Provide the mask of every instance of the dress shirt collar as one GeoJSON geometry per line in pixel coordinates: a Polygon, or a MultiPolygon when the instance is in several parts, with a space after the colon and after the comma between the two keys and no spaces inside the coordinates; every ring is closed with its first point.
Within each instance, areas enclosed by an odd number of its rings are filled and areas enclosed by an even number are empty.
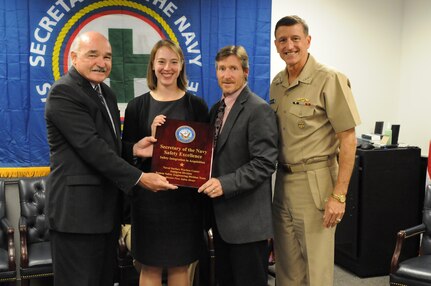
{"type": "Polygon", "coordinates": [[[283,70],[282,81],[282,85],[287,88],[291,88],[298,85],[301,82],[306,84],[310,84],[313,76],[317,68],[318,64],[315,58],[310,54],[308,54],[308,58],[307,61],[302,70],[298,76],[296,80],[294,80],[290,85],[289,82],[287,68],[283,70]]]}
{"type": "Polygon", "coordinates": [[[226,106],[226,108],[225,113],[229,111],[232,107],[236,101],[243,89],[247,86],[247,81],[243,86],[234,93],[228,96],[222,95],[222,99],[224,99],[226,106]]]}

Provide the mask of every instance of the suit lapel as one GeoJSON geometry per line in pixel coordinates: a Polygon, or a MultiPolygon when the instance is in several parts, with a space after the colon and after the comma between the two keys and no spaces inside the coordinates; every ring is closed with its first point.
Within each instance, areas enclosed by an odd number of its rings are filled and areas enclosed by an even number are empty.
{"type": "Polygon", "coordinates": [[[216,152],[219,151],[226,142],[233,127],[237,119],[244,107],[244,103],[246,102],[248,98],[249,92],[248,86],[246,86],[240,94],[232,107],[224,124],[221,132],[218,138],[218,140],[216,148],[216,152]]]}
{"type": "Polygon", "coordinates": [[[110,128],[111,133],[114,138],[118,139],[116,134],[115,134],[116,131],[119,135],[117,119],[116,121],[118,111],[112,108],[114,103],[112,97],[110,96],[114,96],[108,93],[105,88],[102,88],[102,93],[103,93],[105,97],[105,101],[108,107],[112,117],[114,123],[115,129],[115,133],[114,131],[112,127],[112,123],[107,110],[103,104],[96,91],[90,86],[92,91],[91,92],[92,98],[95,99],[104,117],[110,128]]]}
{"type": "Polygon", "coordinates": [[[77,81],[78,85],[80,85],[85,93],[95,102],[101,111],[106,121],[110,128],[109,128],[119,150],[121,149],[121,138],[119,116],[118,112],[118,108],[115,108],[116,102],[113,94],[107,90],[102,82],[101,86],[102,88],[102,92],[106,95],[105,99],[112,116],[114,123],[115,129],[115,133],[108,113],[106,109],[102,103],[96,91],[92,87],[91,83],[86,79],[79,74],[73,66],[69,70],[71,77],[77,81]]]}
{"type": "MultiPolygon", "coordinates": [[[[120,131],[121,133],[120,126],[120,121],[118,120],[120,116],[117,104],[116,105],[115,95],[112,93],[106,88],[105,88],[103,84],[100,85],[104,87],[102,87],[102,91],[105,95],[105,99],[112,117],[114,124],[115,128],[115,132],[118,136],[116,137],[120,137],[120,131]]],[[[105,112],[108,120],[111,122],[108,114],[105,112]]],[[[106,108],[104,108],[105,110],[106,111],[106,108]]]]}
{"type": "MultiPolygon", "coordinates": [[[[121,155],[121,145],[122,147],[121,140],[121,127],[120,116],[117,104],[115,99],[115,95],[109,92],[107,95],[106,99],[107,103],[109,109],[114,123],[115,128],[115,132],[116,133],[112,132],[113,136],[115,136],[117,144],[120,153],[121,155]]],[[[110,120],[109,117],[108,120],[110,120]]]]}

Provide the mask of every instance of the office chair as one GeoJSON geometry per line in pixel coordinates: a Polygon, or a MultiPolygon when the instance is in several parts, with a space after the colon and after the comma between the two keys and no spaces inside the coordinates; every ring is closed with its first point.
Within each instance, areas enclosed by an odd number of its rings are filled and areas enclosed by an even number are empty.
{"type": "Polygon", "coordinates": [[[46,177],[39,177],[41,178],[20,179],[18,183],[20,202],[20,210],[21,214],[19,222],[20,240],[20,264],[21,285],[25,286],[29,285],[30,279],[53,276],[52,260],[48,226],[46,221],[45,212],[45,199],[46,177]]]}
{"type": "Polygon", "coordinates": [[[391,263],[390,280],[390,285],[403,286],[431,286],[431,184],[426,187],[424,203],[422,224],[403,230],[399,231],[397,235],[397,240],[391,263]],[[422,234],[421,242],[417,257],[410,258],[400,262],[400,256],[404,240],[404,239],[422,234]]]}
{"type": "Polygon", "coordinates": [[[14,238],[14,228],[10,226],[10,224],[6,216],[5,186],[5,182],[0,180],[0,283],[7,283],[10,285],[16,285],[16,262],[14,238]]]}

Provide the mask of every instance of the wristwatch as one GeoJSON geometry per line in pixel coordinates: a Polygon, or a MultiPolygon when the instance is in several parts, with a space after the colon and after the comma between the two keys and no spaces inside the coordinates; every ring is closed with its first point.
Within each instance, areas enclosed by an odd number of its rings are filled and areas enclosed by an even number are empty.
{"type": "Polygon", "coordinates": [[[331,197],[335,199],[341,203],[345,203],[346,201],[346,196],[341,194],[340,195],[332,193],[331,196],[331,197]]]}

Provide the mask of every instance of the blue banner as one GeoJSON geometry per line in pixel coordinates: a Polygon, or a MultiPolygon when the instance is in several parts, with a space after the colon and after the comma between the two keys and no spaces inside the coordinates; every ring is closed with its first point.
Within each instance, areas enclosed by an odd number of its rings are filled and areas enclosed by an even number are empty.
{"type": "Polygon", "coordinates": [[[0,0],[0,120],[2,124],[0,131],[0,175],[8,168],[49,166],[49,149],[47,143],[44,116],[44,108],[47,95],[52,83],[66,73],[71,64],[68,56],[71,43],[78,34],[90,30],[99,31],[110,40],[113,50],[113,69],[110,76],[106,81],[116,92],[120,108],[123,112],[129,100],[147,91],[146,80],[146,69],[151,48],[159,39],[168,38],[178,42],[183,50],[186,60],[186,69],[189,81],[188,90],[204,99],[210,107],[222,96],[215,76],[215,55],[220,48],[227,45],[244,45],[250,57],[249,85],[258,95],[267,100],[269,96],[270,66],[270,49],[271,1],[249,0],[176,0],[169,1],[151,0],[109,0],[105,1],[65,0],[18,0],[14,1],[0,0]]]}

